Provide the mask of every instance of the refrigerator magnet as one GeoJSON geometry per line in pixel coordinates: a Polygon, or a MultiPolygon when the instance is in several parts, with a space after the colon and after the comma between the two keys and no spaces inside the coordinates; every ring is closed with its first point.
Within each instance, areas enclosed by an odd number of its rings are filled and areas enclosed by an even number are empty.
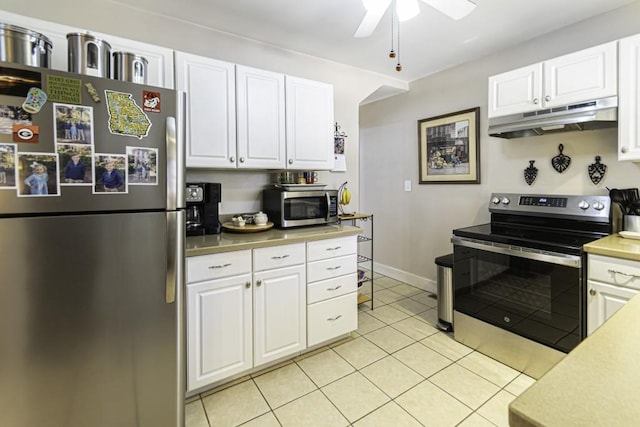
{"type": "Polygon", "coordinates": [[[127,93],[105,90],[105,94],[109,116],[108,125],[109,131],[113,134],[135,137],[141,139],[147,136],[152,124],[148,117],[136,102],[131,93],[127,93]]]}
{"type": "Polygon", "coordinates": [[[0,190],[13,189],[15,190],[16,186],[16,144],[0,144],[0,190]]]}
{"type": "Polygon", "coordinates": [[[31,125],[19,124],[14,123],[12,127],[13,131],[13,141],[20,143],[39,143],[39,126],[35,125],[31,125]]]}
{"type": "Polygon", "coordinates": [[[17,193],[18,197],[35,197],[60,196],[60,189],[58,177],[58,155],[55,153],[27,153],[19,152],[17,160],[18,178],[17,193]]]}
{"type": "Polygon", "coordinates": [[[157,113],[161,113],[161,94],[157,92],[148,91],[144,90],[143,93],[143,110],[145,111],[157,113]]]}

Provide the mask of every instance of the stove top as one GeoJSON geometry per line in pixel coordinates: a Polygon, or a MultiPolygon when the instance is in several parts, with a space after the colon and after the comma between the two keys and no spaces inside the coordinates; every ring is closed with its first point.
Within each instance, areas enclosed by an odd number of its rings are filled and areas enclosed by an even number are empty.
{"type": "Polygon", "coordinates": [[[610,201],[608,196],[552,196],[508,193],[501,194],[493,193],[490,200],[491,223],[457,229],[453,231],[454,236],[464,237],[513,246],[574,255],[579,255],[583,245],[610,234],[611,228],[609,216],[610,201]]]}

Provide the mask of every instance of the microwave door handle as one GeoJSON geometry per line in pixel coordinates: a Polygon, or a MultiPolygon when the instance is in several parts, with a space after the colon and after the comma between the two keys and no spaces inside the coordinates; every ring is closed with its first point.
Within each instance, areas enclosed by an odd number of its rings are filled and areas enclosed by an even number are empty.
{"type": "Polygon", "coordinates": [[[329,192],[325,192],[326,200],[326,223],[329,223],[330,219],[331,211],[331,205],[330,194],[329,192]]]}

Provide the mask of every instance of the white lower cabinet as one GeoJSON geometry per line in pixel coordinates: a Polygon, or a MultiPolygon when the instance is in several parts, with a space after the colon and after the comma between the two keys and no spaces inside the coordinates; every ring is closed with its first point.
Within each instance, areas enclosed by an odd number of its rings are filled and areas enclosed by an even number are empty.
{"type": "Polygon", "coordinates": [[[338,238],[307,242],[307,345],[311,347],[350,332],[357,329],[357,250],[356,236],[338,238]]]}
{"type": "Polygon", "coordinates": [[[254,367],[300,352],[306,348],[306,284],[304,243],[291,245],[254,249],[254,266],[264,266],[265,271],[254,271],[253,277],[254,289],[253,297],[254,303],[254,332],[253,336],[254,350],[254,367]]]}
{"type": "Polygon", "coordinates": [[[628,301],[640,292],[640,262],[636,261],[596,255],[588,255],[587,308],[587,335],[591,335],[597,329],[628,301]]]}
{"type": "Polygon", "coordinates": [[[251,250],[222,254],[206,255],[187,258],[187,391],[193,391],[253,367],[252,335],[251,250]]]}

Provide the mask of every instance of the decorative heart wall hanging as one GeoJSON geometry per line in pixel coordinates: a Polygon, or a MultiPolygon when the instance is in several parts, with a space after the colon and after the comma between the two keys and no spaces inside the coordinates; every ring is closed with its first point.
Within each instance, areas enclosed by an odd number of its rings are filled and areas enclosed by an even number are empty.
{"type": "Polygon", "coordinates": [[[559,154],[551,159],[552,167],[559,173],[564,172],[569,166],[571,162],[571,158],[563,154],[564,147],[562,143],[558,146],[559,154]]]}
{"type": "Polygon", "coordinates": [[[606,173],[607,167],[605,164],[601,163],[601,158],[599,155],[595,157],[595,163],[588,165],[588,173],[589,177],[594,185],[596,185],[600,183],[604,177],[606,173]]]}
{"type": "Polygon", "coordinates": [[[535,160],[531,160],[529,161],[529,165],[528,167],[524,169],[524,177],[525,181],[528,185],[532,185],[535,180],[537,177],[538,169],[534,166],[535,160]]]}

